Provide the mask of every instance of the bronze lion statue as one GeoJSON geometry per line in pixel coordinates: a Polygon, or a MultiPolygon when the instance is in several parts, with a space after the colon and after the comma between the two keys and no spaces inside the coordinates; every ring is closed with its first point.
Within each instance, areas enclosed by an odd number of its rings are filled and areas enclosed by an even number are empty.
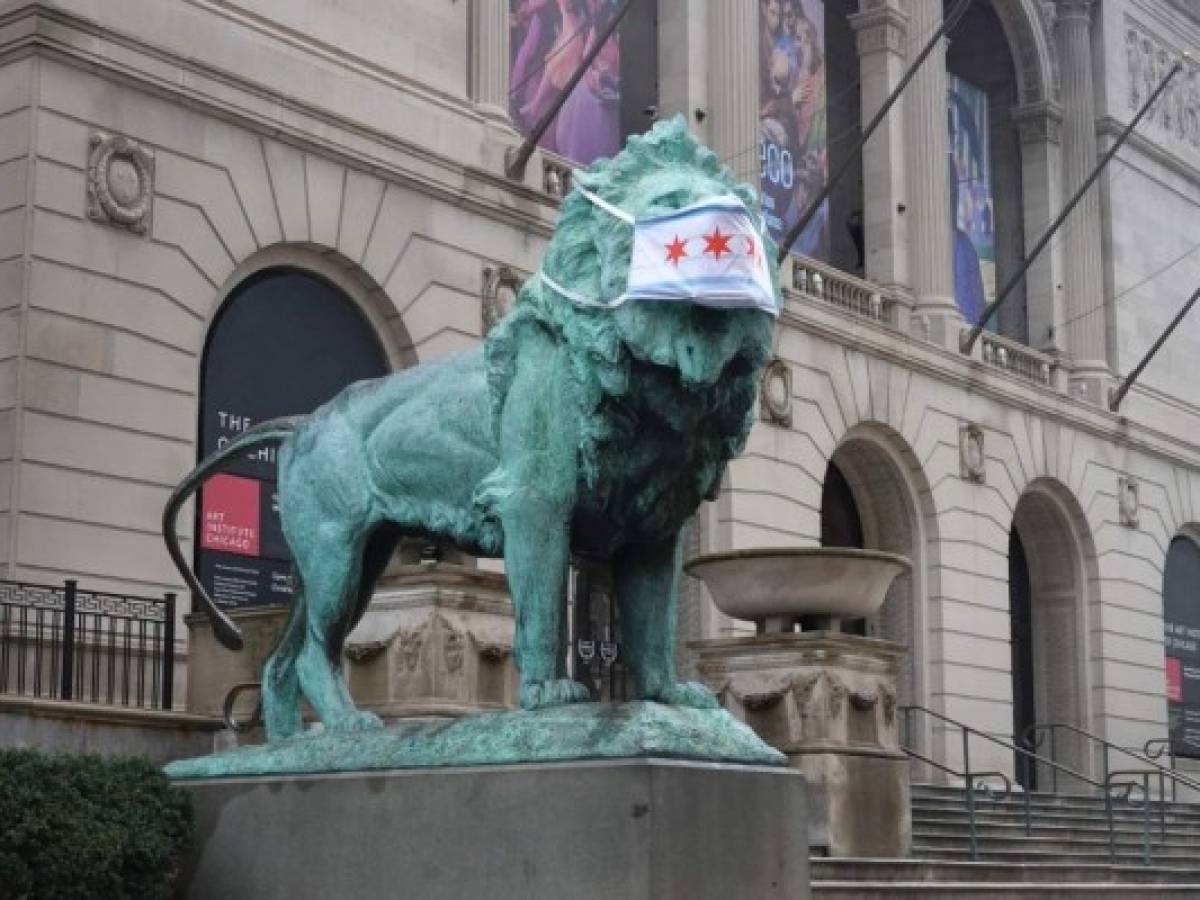
{"type": "MultiPolygon", "coordinates": [[[[520,703],[527,709],[587,699],[584,686],[564,678],[563,613],[569,560],[573,552],[611,560],[626,659],[641,699],[712,708],[715,698],[699,684],[679,682],[674,668],[676,601],[681,565],[681,529],[703,499],[716,497],[726,463],[741,451],[753,421],[760,374],[772,347],[774,318],[764,307],[713,308],[700,302],[617,301],[628,279],[634,229],[605,206],[640,222],[722,196],[753,210],[755,198],[676,118],[630,140],[623,152],[578,174],[542,262],[546,278],[529,278],[512,309],[477,350],[350,386],[311,415],[260,423],[202,462],[175,490],[164,511],[164,534],[173,559],[227,647],[240,648],[239,630],[207,596],[180,553],[175,523],[180,507],[205,478],[254,445],[277,441],[281,525],[296,564],[297,589],[288,624],[263,670],[263,717],[272,740],[301,728],[300,694],[308,700],[328,730],[377,726],[376,716],[355,709],[341,673],[341,651],[398,539],[409,534],[452,543],[473,556],[503,557],[515,610],[515,661],[520,673],[520,703]],[[564,296],[559,286],[596,301],[583,305],[564,296]]],[[[771,303],[778,303],[773,244],[762,234],[771,303]]]]}

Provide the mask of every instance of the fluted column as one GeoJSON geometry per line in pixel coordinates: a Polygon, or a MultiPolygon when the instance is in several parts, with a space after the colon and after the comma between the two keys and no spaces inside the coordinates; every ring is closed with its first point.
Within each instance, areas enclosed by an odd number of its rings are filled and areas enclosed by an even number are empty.
{"type": "Polygon", "coordinates": [[[759,90],[758,77],[758,3],[754,0],[714,0],[708,3],[709,63],[709,145],[737,174],[740,179],[757,185],[759,166],[757,147],[759,90]]]}
{"type": "MultiPolygon", "coordinates": [[[[865,276],[880,285],[891,297],[902,316],[899,326],[906,329],[912,304],[910,281],[908,215],[899,211],[907,205],[906,151],[904,135],[904,101],[902,97],[864,147],[862,153],[864,248],[865,276]]],[[[863,10],[848,17],[855,34],[860,68],[861,118],[864,127],[874,116],[903,76],[906,69],[906,45],[909,17],[900,6],[901,0],[877,0],[863,4],[863,10]]]]}
{"type": "Polygon", "coordinates": [[[469,83],[470,97],[479,111],[491,118],[508,122],[509,56],[508,0],[471,0],[470,13],[469,83]]]}
{"type": "MultiPolygon", "coordinates": [[[[922,64],[907,89],[905,110],[908,152],[911,280],[915,299],[915,314],[928,322],[930,339],[947,346],[957,346],[961,317],[954,299],[952,241],[949,183],[949,145],[947,123],[946,43],[944,38],[922,64]]],[[[942,22],[942,3],[935,0],[910,0],[907,47],[908,63],[912,62],[942,22]]]]}
{"type": "MultiPolygon", "coordinates": [[[[1106,319],[1103,309],[1103,292],[1099,185],[1090,188],[1063,226],[1066,332],[1066,347],[1072,356],[1077,377],[1095,376],[1107,370],[1106,319]]],[[[1095,118],[1090,30],[1093,0],[1061,0],[1057,5],[1056,36],[1059,52],[1063,115],[1063,166],[1064,196],[1069,197],[1087,177],[1098,159],[1095,118]]],[[[1099,397],[1088,397],[1099,402],[1099,397]]]]}

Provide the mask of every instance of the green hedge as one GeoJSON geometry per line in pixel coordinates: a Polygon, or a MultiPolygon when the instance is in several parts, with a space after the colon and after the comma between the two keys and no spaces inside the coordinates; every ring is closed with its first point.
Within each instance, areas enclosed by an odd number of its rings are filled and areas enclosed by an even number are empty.
{"type": "Polygon", "coordinates": [[[7,900],[166,900],[172,896],[182,857],[192,833],[192,813],[189,795],[172,785],[151,761],[135,757],[104,757],[92,755],[51,755],[29,750],[0,750],[0,898],[7,900]]]}

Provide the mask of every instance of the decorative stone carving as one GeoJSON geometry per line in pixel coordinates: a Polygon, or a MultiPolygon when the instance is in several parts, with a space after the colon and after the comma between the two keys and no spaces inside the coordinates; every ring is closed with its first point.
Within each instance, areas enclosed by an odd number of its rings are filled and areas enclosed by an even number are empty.
{"type": "Polygon", "coordinates": [[[399,636],[400,655],[405,669],[412,671],[416,669],[420,662],[421,651],[424,640],[424,634],[427,624],[421,627],[402,631],[399,636]]]}
{"type": "Polygon", "coordinates": [[[881,705],[883,713],[885,725],[890,727],[895,723],[897,704],[897,695],[895,690],[885,682],[881,681],[878,688],[882,702],[881,705]]]}
{"type": "Polygon", "coordinates": [[[139,235],[147,233],[150,224],[153,192],[154,160],[152,152],[128,138],[95,132],[89,138],[90,151],[87,172],[87,215],[91,219],[112,224],[139,235]]]}
{"type": "Polygon", "coordinates": [[[856,710],[862,712],[868,711],[874,709],[879,701],[879,693],[869,690],[856,690],[850,692],[849,697],[851,706],[856,710]]]}
{"type": "Polygon", "coordinates": [[[861,57],[886,50],[898,54],[904,54],[908,27],[908,16],[901,10],[883,3],[864,3],[860,12],[847,17],[856,34],[857,52],[861,57]]]}
{"type": "MultiPolygon", "coordinates": [[[[1152,93],[1172,65],[1182,57],[1180,50],[1152,34],[1140,23],[1126,15],[1124,40],[1126,67],[1126,104],[1130,111],[1136,111],[1152,93]]],[[[1189,58],[1184,58],[1184,70],[1174,78],[1145,121],[1159,131],[1161,136],[1194,149],[1200,149],[1200,64],[1189,58]]]]}
{"type": "Polygon", "coordinates": [[[973,423],[967,423],[960,426],[959,433],[960,465],[960,472],[963,480],[975,483],[984,483],[986,476],[986,460],[984,448],[984,432],[979,426],[973,423]]]}
{"type": "Polygon", "coordinates": [[[465,636],[462,632],[454,628],[445,618],[440,618],[441,623],[444,630],[443,651],[447,672],[456,673],[462,669],[464,658],[465,636]]]}
{"type": "Polygon", "coordinates": [[[482,311],[483,332],[485,336],[511,309],[515,305],[523,280],[516,271],[506,265],[488,265],[483,268],[482,311]]]}
{"type": "Polygon", "coordinates": [[[778,357],[768,363],[764,370],[760,386],[760,414],[765,421],[787,428],[792,426],[792,372],[789,365],[778,357]]]}
{"type": "Polygon", "coordinates": [[[1132,528],[1137,528],[1139,524],[1139,482],[1131,476],[1123,476],[1119,478],[1118,493],[1118,499],[1120,523],[1124,526],[1132,528]]]}
{"type": "Polygon", "coordinates": [[[572,168],[568,163],[543,155],[543,188],[545,192],[553,197],[561,199],[572,189],[572,168]]]}
{"type": "Polygon", "coordinates": [[[841,715],[848,691],[845,683],[835,675],[826,672],[824,676],[827,683],[826,697],[828,714],[830,719],[837,720],[841,715]]]}
{"type": "Polygon", "coordinates": [[[1062,111],[1058,104],[1051,102],[1041,102],[1013,109],[1013,117],[1017,125],[1020,142],[1024,145],[1048,143],[1062,145],[1062,111]]]}
{"type": "Polygon", "coordinates": [[[382,654],[387,648],[390,642],[384,641],[375,641],[347,646],[344,650],[345,655],[351,662],[360,663],[371,662],[382,654]]]}

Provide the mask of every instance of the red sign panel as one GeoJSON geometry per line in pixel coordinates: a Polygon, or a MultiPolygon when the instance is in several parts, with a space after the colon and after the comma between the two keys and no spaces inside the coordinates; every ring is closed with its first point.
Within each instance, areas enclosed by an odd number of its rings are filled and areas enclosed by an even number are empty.
{"type": "Polygon", "coordinates": [[[1182,659],[1167,656],[1165,660],[1166,666],[1167,701],[1179,703],[1183,701],[1183,686],[1182,659]]]}
{"type": "Polygon", "coordinates": [[[206,481],[203,492],[200,545],[204,549],[214,550],[246,556],[259,556],[260,549],[260,481],[227,474],[217,474],[206,481]]]}

